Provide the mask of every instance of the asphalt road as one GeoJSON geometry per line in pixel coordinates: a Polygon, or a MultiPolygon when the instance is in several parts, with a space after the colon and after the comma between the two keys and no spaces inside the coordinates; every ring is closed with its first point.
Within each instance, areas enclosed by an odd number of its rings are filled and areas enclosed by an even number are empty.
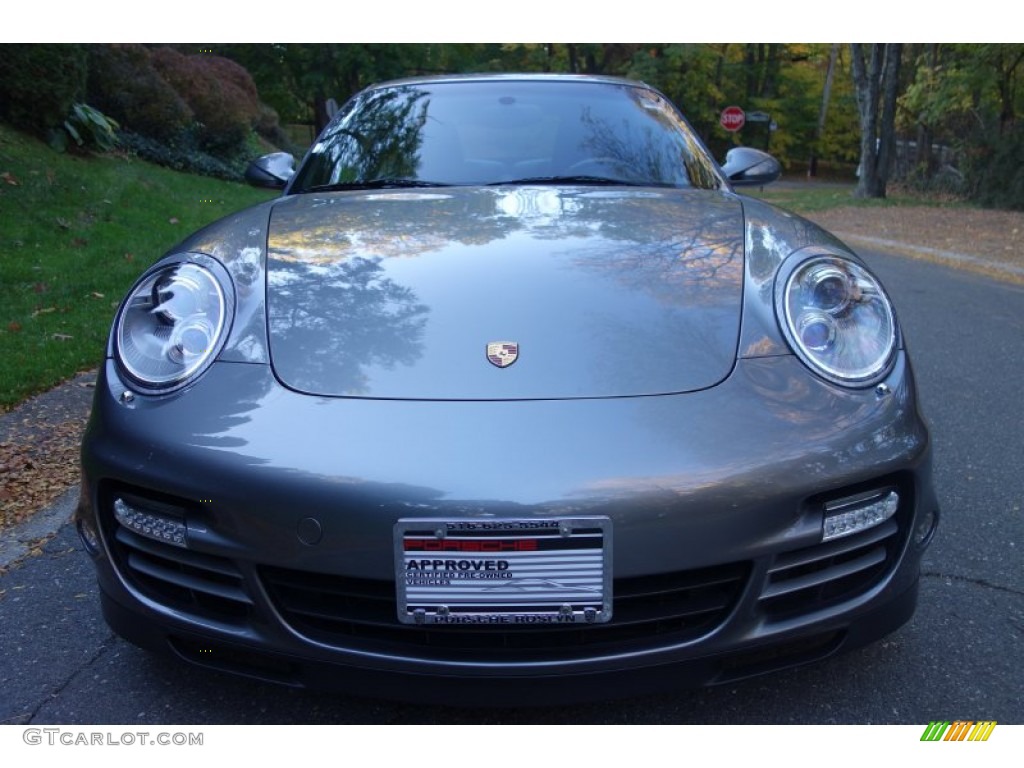
{"type": "Polygon", "coordinates": [[[0,579],[0,724],[437,723],[886,723],[925,724],[932,720],[995,720],[1001,723],[1024,723],[1024,515],[1024,389],[1024,289],[927,263],[866,252],[865,257],[878,272],[895,298],[916,367],[925,411],[934,429],[936,479],[943,515],[940,531],[926,557],[919,610],[910,624],[871,647],[809,667],[726,687],[566,708],[488,711],[430,708],[286,689],[223,676],[152,656],[111,635],[100,617],[92,568],[69,525],[38,556],[25,559],[0,579]]]}

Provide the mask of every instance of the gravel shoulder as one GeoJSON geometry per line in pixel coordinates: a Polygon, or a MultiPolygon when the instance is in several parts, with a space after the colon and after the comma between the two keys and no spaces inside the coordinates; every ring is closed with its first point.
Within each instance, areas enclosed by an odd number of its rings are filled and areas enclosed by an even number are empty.
{"type": "MultiPolygon", "coordinates": [[[[69,511],[73,506],[65,502],[79,478],[78,447],[88,418],[96,373],[89,370],[43,394],[33,398],[0,415],[0,570],[25,555],[40,551],[37,544],[58,528],[65,518],[49,516],[49,527],[32,522],[37,513],[53,506],[69,511]]],[[[944,264],[1024,285],[1024,213],[924,206],[876,207],[845,206],[806,216],[830,230],[854,248],[867,246],[944,264]]]]}
{"type": "Polygon", "coordinates": [[[89,414],[96,375],[95,370],[80,374],[47,392],[30,399],[6,413],[0,414],[0,569],[4,566],[2,553],[13,540],[23,541],[27,532],[15,530],[69,491],[79,480],[79,445],[89,414]]]}
{"type": "Polygon", "coordinates": [[[1024,213],[1019,212],[923,206],[905,206],[884,208],[847,206],[806,215],[812,220],[828,229],[855,248],[859,245],[878,247],[912,257],[941,263],[1024,285],[1024,213]]]}

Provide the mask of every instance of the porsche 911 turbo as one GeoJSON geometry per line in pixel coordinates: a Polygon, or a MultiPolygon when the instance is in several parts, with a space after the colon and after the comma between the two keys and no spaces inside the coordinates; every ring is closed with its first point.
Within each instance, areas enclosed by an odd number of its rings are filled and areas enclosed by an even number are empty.
{"type": "Polygon", "coordinates": [[[740,146],[719,167],[674,105],[651,86],[614,78],[559,75],[468,75],[395,81],[368,88],[345,104],[298,165],[283,152],[254,161],[246,177],[282,195],[209,225],[172,248],[138,279],[116,312],[83,446],[78,530],[97,568],[104,618],[125,639],[198,665],[280,683],[402,699],[502,705],[596,699],[674,687],[720,684],[821,659],[870,643],[906,623],[915,609],[921,557],[940,514],[930,474],[930,442],[895,310],[871,268],[841,241],[804,219],[733,191],[735,186],[772,182],[781,170],[770,155],[740,146]]]}

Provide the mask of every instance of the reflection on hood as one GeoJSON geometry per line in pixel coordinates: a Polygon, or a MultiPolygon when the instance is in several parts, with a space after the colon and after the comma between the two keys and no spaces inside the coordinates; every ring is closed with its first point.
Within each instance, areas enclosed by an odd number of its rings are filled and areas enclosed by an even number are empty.
{"type": "Polygon", "coordinates": [[[680,392],[713,386],[727,375],[735,360],[742,288],[742,215],[738,201],[725,194],[707,191],[537,186],[484,188],[455,187],[434,191],[393,190],[299,195],[282,200],[273,210],[268,241],[268,302],[272,361],[281,380],[299,390],[328,395],[426,399],[513,399],[599,397],[680,392]],[[486,361],[486,344],[501,341],[519,344],[520,358],[501,371],[486,361]]]}

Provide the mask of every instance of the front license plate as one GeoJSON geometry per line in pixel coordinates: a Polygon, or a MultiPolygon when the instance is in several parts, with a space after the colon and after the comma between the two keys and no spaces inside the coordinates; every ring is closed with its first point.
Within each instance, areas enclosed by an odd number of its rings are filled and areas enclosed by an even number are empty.
{"type": "Polygon", "coordinates": [[[612,618],[612,526],[609,518],[567,518],[559,519],[486,520],[462,521],[423,519],[401,519],[394,528],[398,619],[407,624],[468,624],[513,625],[604,623],[612,618]]]}

